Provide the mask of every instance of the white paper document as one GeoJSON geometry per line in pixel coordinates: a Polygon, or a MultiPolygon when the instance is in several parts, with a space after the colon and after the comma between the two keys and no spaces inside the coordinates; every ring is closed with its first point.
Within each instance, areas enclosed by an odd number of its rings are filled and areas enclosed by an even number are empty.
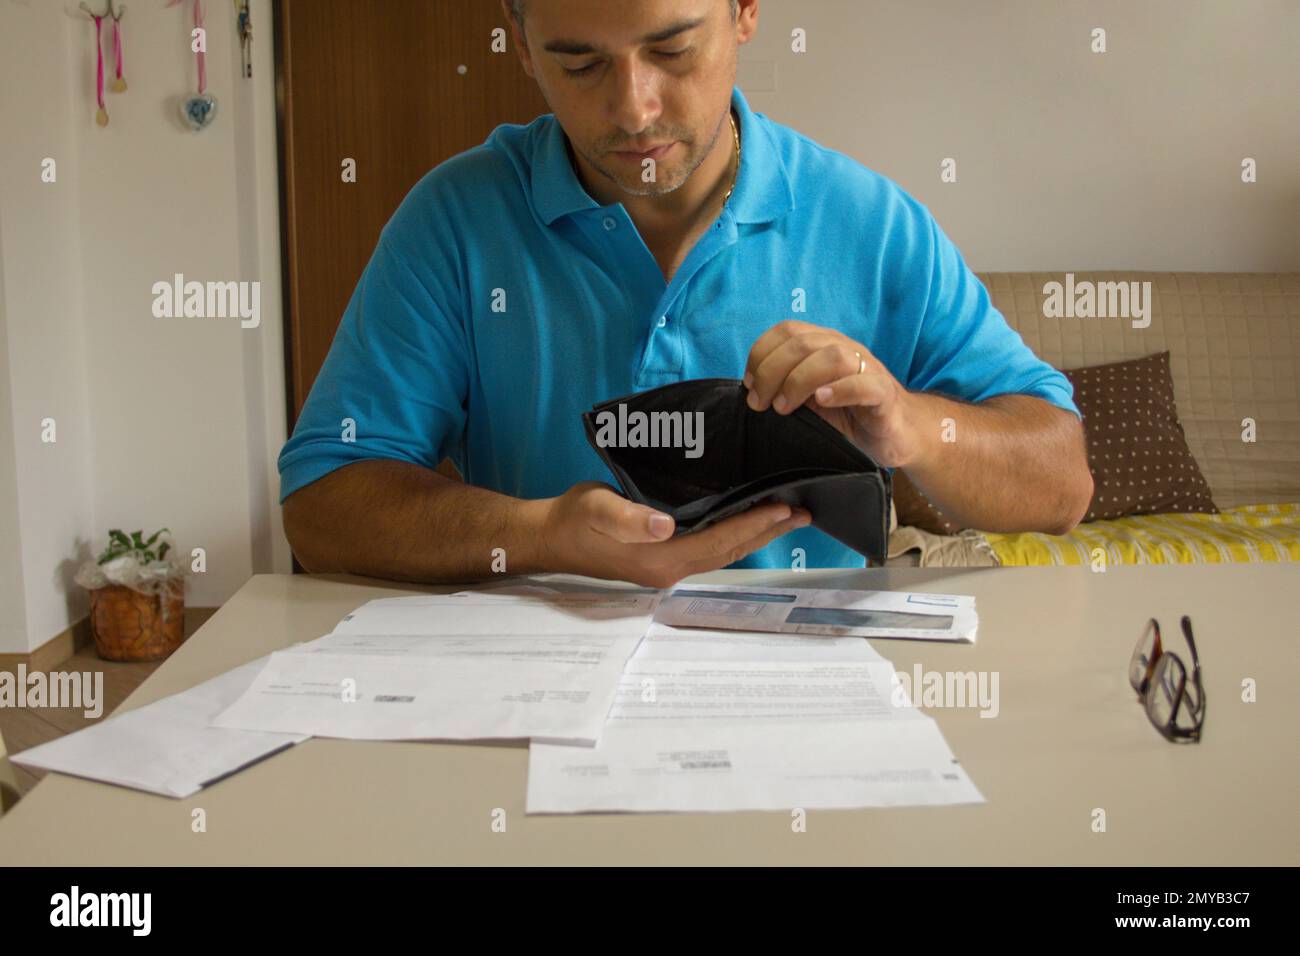
{"type": "Polygon", "coordinates": [[[305,733],[315,736],[389,740],[527,738],[590,746],[597,740],[627,660],[649,624],[658,595],[534,594],[463,593],[372,601],[347,616],[329,636],[274,654],[246,694],[216,719],[217,726],[305,733]]]}
{"type": "Polygon", "coordinates": [[[634,659],[629,663],[603,734],[594,749],[535,744],[531,745],[526,812],[785,810],[983,802],[983,798],[958,763],[934,721],[912,706],[888,662],[842,663],[634,659]]]}
{"type": "Polygon", "coordinates": [[[635,660],[731,660],[736,661],[879,662],[885,660],[865,639],[858,637],[839,637],[679,627],[654,622],[649,627],[634,656],[635,660]]]}
{"type": "Polygon", "coordinates": [[[188,797],[214,781],[307,738],[303,735],[226,729],[210,726],[210,721],[244,692],[267,660],[263,658],[237,668],[180,693],[106,719],[87,728],[11,756],[14,763],[102,781],[175,798],[188,797]]]}
{"type": "Polygon", "coordinates": [[[757,721],[745,724],[611,721],[596,749],[533,744],[530,751],[527,806],[528,814],[606,811],[706,811],[827,809],[984,802],[982,797],[956,761],[932,719],[902,721],[757,721]]]}
{"type": "Polygon", "coordinates": [[[633,720],[657,722],[678,719],[702,721],[745,721],[776,718],[786,721],[825,719],[846,720],[862,719],[889,720],[927,719],[912,705],[904,689],[892,683],[893,667],[889,662],[853,663],[668,661],[634,658],[627,666],[609,714],[610,722],[633,720]]]}
{"type": "Polygon", "coordinates": [[[661,598],[654,620],[672,626],[846,637],[899,638],[961,642],[975,642],[978,620],[973,596],[880,591],[747,587],[700,584],[673,588],[661,598]]]}

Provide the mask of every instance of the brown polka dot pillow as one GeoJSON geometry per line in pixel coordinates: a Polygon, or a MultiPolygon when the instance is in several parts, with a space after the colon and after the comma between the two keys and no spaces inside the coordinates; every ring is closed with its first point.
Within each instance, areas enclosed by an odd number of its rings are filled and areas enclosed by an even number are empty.
{"type": "Polygon", "coordinates": [[[1177,414],[1170,368],[1170,353],[1166,351],[1142,358],[1063,372],[1073,385],[1075,402],[1082,413],[1095,492],[1084,520],[1100,520],[1130,515],[1196,512],[1218,514],[1208,485],[1189,449],[1177,414]]]}
{"type": "MultiPolygon", "coordinates": [[[[1207,484],[1186,443],[1183,429],[1178,419],[1169,364],[1170,353],[1166,351],[1138,359],[1063,371],[1074,387],[1074,399],[1082,414],[1090,468],[1094,479],[1094,496],[1084,520],[1102,520],[1130,515],[1187,512],[1218,513],[1207,484]]],[[[899,525],[911,525],[935,534],[950,535],[962,529],[941,512],[909,481],[902,469],[895,469],[893,492],[899,525]]]]}

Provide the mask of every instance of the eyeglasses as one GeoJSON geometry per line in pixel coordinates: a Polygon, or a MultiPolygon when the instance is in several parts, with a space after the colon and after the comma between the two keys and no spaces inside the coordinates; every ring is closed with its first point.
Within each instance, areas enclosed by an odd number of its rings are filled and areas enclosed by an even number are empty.
{"type": "Polygon", "coordinates": [[[1198,742],[1205,715],[1205,695],[1201,679],[1200,666],[1189,617],[1183,616],[1181,620],[1182,630],[1191,653],[1192,671],[1190,683],[1183,660],[1177,654],[1163,650],[1159,623],[1153,618],[1149,620],[1136,646],[1130,662],[1129,672],[1130,682],[1152,723],[1164,737],[1172,742],[1198,742]]]}

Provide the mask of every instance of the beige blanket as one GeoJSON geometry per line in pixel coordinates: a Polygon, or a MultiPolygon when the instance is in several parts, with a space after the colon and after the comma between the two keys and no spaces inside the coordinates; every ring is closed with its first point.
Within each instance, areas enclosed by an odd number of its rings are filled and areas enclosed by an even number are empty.
{"type": "Polygon", "coordinates": [[[982,532],[968,529],[955,535],[943,536],[933,534],[912,526],[898,526],[896,512],[891,501],[891,529],[887,557],[889,566],[954,567],[999,567],[1000,563],[982,532]]]}

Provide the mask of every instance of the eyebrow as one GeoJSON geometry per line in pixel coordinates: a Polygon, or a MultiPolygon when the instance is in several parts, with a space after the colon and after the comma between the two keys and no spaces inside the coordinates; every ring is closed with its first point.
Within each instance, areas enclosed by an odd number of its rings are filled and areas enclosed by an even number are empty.
{"type": "MultiPolygon", "coordinates": [[[[697,27],[704,23],[706,18],[700,17],[695,19],[680,21],[660,30],[642,37],[638,42],[642,44],[661,42],[697,27]]],[[[546,43],[542,49],[548,52],[577,55],[598,52],[602,52],[598,47],[586,42],[564,39],[556,39],[546,43]]]]}

